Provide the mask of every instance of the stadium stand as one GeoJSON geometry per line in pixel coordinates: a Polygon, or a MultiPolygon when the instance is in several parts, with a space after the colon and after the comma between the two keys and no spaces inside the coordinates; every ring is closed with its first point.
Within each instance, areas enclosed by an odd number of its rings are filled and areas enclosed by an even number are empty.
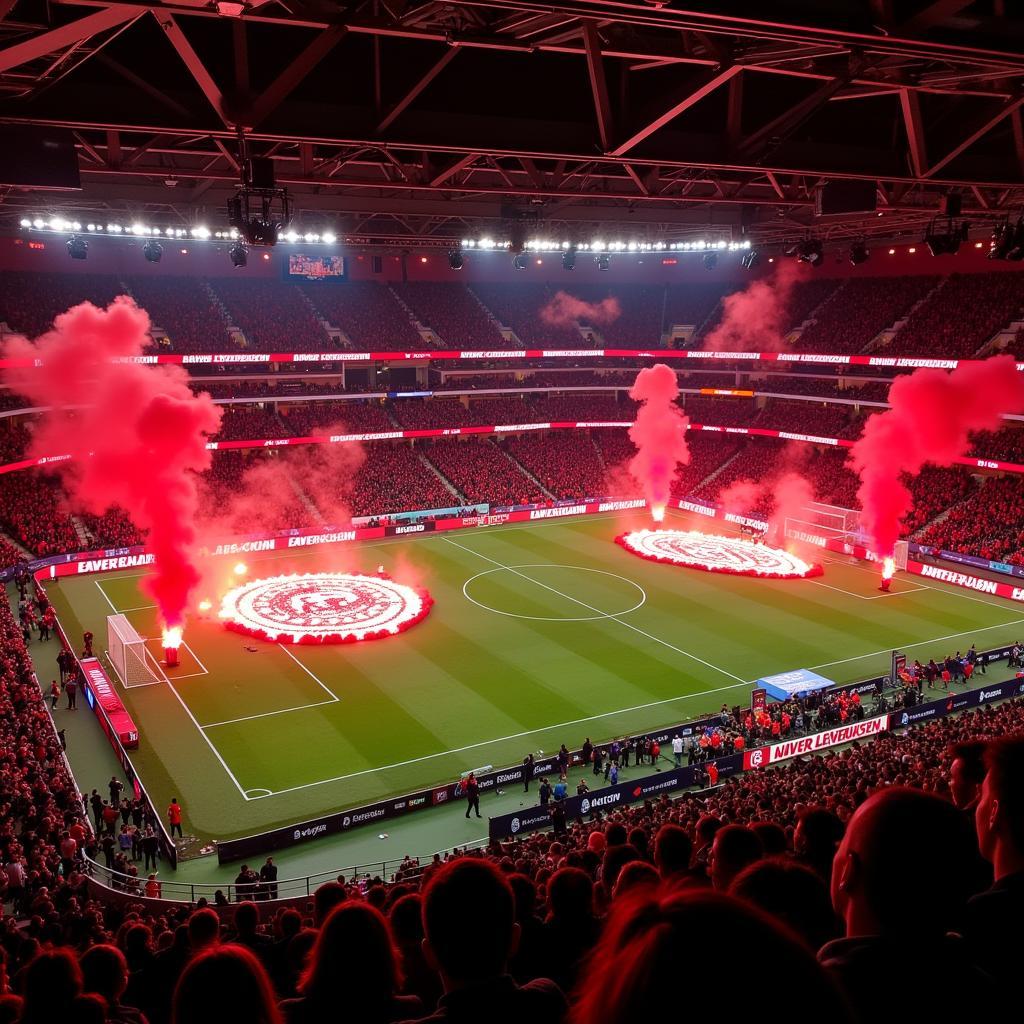
{"type": "Polygon", "coordinates": [[[290,284],[264,280],[257,282],[226,278],[212,279],[210,284],[227,309],[228,319],[244,333],[249,346],[258,351],[303,352],[317,352],[328,351],[333,347],[328,335],[301,291],[290,284]]]}
{"type": "Polygon", "coordinates": [[[0,322],[6,322],[11,330],[35,337],[50,329],[56,316],[85,300],[100,306],[106,306],[118,295],[124,293],[124,287],[118,279],[110,275],[78,274],[25,273],[18,271],[4,271],[0,276],[0,322]]]}
{"type": "Polygon", "coordinates": [[[423,449],[423,453],[452,484],[471,502],[486,501],[496,505],[509,505],[543,502],[545,497],[536,484],[521,471],[498,446],[487,440],[471,441],[460,441],[456,439],[443,439],[431,443],[423,449]]]}
{"type": "Polygon", "coordinates": [[[206,284],[197,278],[171,276],[128,277],[125,283],[136,302],[149,313],[153,325],[167,332],[170,350],[177,352],[227,352],[231,346],[224,312],[214,301],[206,284]]]}
{"type": "Polygon", "coordinates": [[[813,322],[802,331],[794,346],[797,351],[851,354],[861,352],[884,330],[903,317],[936,286],[940,279],[933,274],[888,278],[854,278],[847,281],[824,302],[817,311],[813,322]]]}
{"type": "Polygon", "coordinates": [[[951,274],[924,303],[916,309],[892,341],[891,349],[901,355],[923,355],[940,353],[948,357],[967,358],[975,355],[1002,328],[1019,318],[1024,308],[1024,298],[1015,274],[990,273],[966,275],[951,274]]]}
{"type": "Polygon", "coordinates": [[[307,284],[299,286],[323,318],[344,332],[351,345],[381,351],[417,350],[425,345],[422,337],[413,325],[407,312],[396,300],[389,288],[375,282],[349,281],[339,285],[307,284]]]}
{"type": "Polygon", "coordinates": [[[605,488],[605,471],[596,447],[587,433],[552,433],[540,436],[528,435],[508,438],[505,443],[505,450],[523,466],[558,500],[603,495],[605,488]]]}
{"type": "Polygon", "coordinates": [[[945,550],[972,554],[987,559],[1015,564],[1024,564],[1024,525],[1021,520],[1020,510],[1024,501],[1024,478],[1017,476],[989,477],[971,497],[950,509],[948,515],[925,531],[920,542],[945,550]]]}
{"type": "Polygon", "coordinates": [[[410,283],[395,286],[395,292],[413,311],[419,321],[434,330],[442,340],[443,347],[462,348],[500,349],[513,347],[502,335],[493,318],[473,294],[461,285],[433,283],[410,283]]]}

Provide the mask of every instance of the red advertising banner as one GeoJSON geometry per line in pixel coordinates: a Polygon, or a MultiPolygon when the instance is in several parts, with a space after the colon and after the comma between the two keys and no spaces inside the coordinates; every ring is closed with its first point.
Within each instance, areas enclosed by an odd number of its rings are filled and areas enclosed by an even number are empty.
{"type": "MultiPolygon", "coordinates": [[[[278,353],[241,352],[188,354],[178,353],[156,353],[122,358],[116,361],[131,363],[185,365],[304,364],[368,362],[432,362],[453,360],[623,358],[657,359],[672,362],[690,360],[751,363],[756,362],[862,366],[898,369],[934,368],[951,369],[980,361],[967,359],[908,357],[862,354],[848,355],[821,353],[755,352],[643,348],[606,348],[596,349],[456,350],[340,352],[278,353]]],[[[30,358],[0,359],[0,368],[39,366],[42,361],[30,358]]],[[[1018,370],[1024,370],[1024,363],[1018,363],[1018,370]]]]}
{"type": "Polygon", "coordinates": [[[794,757],[817,753],[828,748],[879,735],[888,730],[889,715],[881,715],[802,737],[798,737],[778,743],[752,749],[744,752],[744,770],[761,767],[794,757]]]}
{"type": "Polygon", "coordinates": [[[139,747],[139,731],[130,714],[124,706],[102,664],[95,657],[79,661],[85,678],[85,684],[95,700],[90,702],[103,724],[108,725],[115,732],[125,750],[139,747]]]}
{"type": "MultiPolygon", "coordinates": [[[[552,421],[554,422],[387,431],[332,435],[320,435],[265,439],[239,439],[207,442],[206,448],[212,451],[284,447],[311,444],[334,444],[510,433],[545,430],[604,429],[631,428],[633,421],[552,421]]],[[[781,439],[835,447],[852,448],[854,440],[776,430],[689,423],[687,430],[781,439]]],[[[970,457],[954,459],[957,464],[979,468],[1024,474],[1024,464],[970,457]]],[[[69,459],[69,455],[63,454],[18,461],[0,466],[0,474],[41,466],[69,459]]]]}

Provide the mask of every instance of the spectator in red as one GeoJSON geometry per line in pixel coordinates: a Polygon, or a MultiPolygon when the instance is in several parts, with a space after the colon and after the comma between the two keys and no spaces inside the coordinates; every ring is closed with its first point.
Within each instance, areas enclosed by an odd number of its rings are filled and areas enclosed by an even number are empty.
{"type": "Polygon", "coordinates": [[[429,963],[440,972],[444,989],[437,1011],[425,1020],[438,1024],[477,1024],[485,1019],[490,1024],[518,1024],[527,1019],[533,1024],[559,1024],[565,1015],[566,1001],[560,989],[550,979],[537,979],[519,987],[507,973],[508,962],[518,946],[520,930],[514,919],[514,900],[510,883],[491,862],[472,860],[459,860],[446,865],[431,878],[424,895],[425,952],[429,963]]]}
{"type": "Polygon", "coordinates": [[[177,831],[178,837],[182,837],[182,809],[176,798],[177,797],[173,797],[167,809],[167,814],[172,839],[177,831]]]}

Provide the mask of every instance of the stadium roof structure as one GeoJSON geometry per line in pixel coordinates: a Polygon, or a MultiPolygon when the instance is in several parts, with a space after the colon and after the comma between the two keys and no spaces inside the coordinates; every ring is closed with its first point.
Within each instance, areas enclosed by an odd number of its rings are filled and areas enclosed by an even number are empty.
{"type": "Polygon", "coordinates": [[[73,144],[82,188],[47,191],[0,184],[0,223],[37,211],[115,211],[122,216],[169,216],[186,225],[223,207],[239,179],[239,137],[244,136],[249,154],[273,159],[278,183],[290,189],[300,222],[326,222],[351,242],[444,244],[518,221],[562,238],[601,229],[653,236],[716,229],[763,244],[801,237],[807,229],[830,238],[887,237],[925,225],[951,191],[961,195],[964,216],[976,223],[1018,213],[1024,201],[1024,23],[1011,0],[697,0],[475,0],[468,2],[347,0],[0,0],[0,151],[15,126],[45,126],[73,144]],[[822,184],[844,179],[873,182],[878,210],[816,218],[814,202],[822,184]]]}

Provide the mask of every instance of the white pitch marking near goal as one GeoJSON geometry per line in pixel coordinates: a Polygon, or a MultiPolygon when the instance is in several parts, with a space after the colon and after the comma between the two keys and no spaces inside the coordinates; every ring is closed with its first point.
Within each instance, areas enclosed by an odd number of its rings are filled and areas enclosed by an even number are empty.
{"type": "Polygon", "coordinates": [[[109,660],[126,689],[141,685],[151,685],[157,678],[146,662],[146,641],[131,624],[125,615],[118,613],[107,616],[107,651],[109,660]]]}
{"type": "Polygon", "coordinates": [[[247,795],[247,791],[242,787],[221,754],[195,717],[191,710],[164,671],[161,665],[147,648],[146,653],[153,661],[157,669],[170,691],[175,697],[206,743],[244,800],[248,801],[252,798],[247,795]]]}

